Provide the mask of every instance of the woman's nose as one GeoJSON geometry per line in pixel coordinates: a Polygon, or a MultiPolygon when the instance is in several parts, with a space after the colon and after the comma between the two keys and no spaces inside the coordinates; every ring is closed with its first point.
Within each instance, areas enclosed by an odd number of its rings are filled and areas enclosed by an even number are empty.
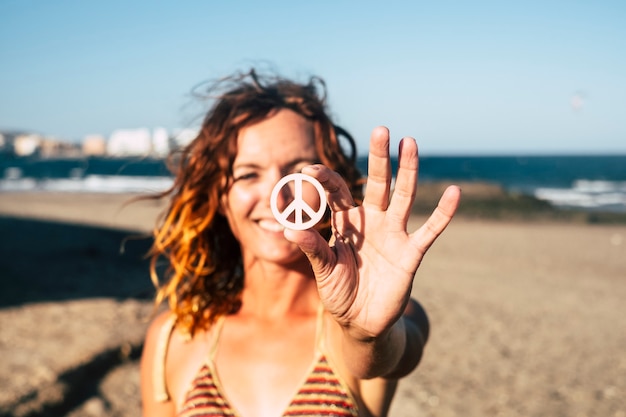
{"type": "Polygon", "coordinates": [[[271,197],[274,192],[275,195],[277,208],[281,211],[288,206],[288,204],[292,202],[294,198],[293,183],[288,183],[283,185],[280,189],[275,191],[274,189],[283,177],[280,172],[276,172],[268,175],[265,192],[268,204],[269,204],[271,197]]]}
{"type": "MultiPolygon", "coordinates": [[[[276,197],[276,207],[281,211],[283,210],[293,201],[294,197],[293,184],[285,184],[275,193],[276,197]]],[[[278,183],[278,180],[273,183],[272,188],[272,192],[278,183]]]]}

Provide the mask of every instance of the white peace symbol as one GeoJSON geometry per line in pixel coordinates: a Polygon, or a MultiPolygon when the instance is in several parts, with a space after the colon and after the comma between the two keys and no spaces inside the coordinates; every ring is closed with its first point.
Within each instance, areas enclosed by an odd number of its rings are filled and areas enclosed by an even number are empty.
{"type": "Polygon", "coordinates": [[[324,214],[326,208],[327,202],[325,191],[320,183],[313,177],[300,173],[294,173],[283,177],[274,187],[271,194],[270,203],[273,214],[277,221],[285,227],[294,230],[304,230],[310,228],[320,221],[324,214]],[[316,212],[303,200],[302,181],[306,181],[313,185],[318,192],[320,199],[320,207],[316,212]],[[294,181],[294,199],[285,209],[282,213],[278,210],[277,201],[278,195],[284,186],[290,181],[294,181]],[[286,220],[292,212],[295,213],[295,221],[293,222],[286,220]],[[303,211],[309,216],[310,220],[303,222],[303,211]]]}

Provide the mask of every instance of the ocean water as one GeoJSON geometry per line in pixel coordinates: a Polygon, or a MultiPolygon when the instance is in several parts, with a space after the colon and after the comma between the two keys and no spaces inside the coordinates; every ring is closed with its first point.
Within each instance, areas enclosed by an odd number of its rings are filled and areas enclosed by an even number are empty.
{"type": "Polygon", "coordinates": [[[556,207],[573,208],[595,211],[626,212],[626,155],[616,156],[579,156],[489,156],[420,158],[420,179],[427,181],[435,180],[466,181],[480,181],[498,184],[507,190],[523,193],[549,202],[556,207]]]}
{"type": "MultiPolygon", "coordinates": [[[[559,207],[618,212],[626,212],[626,155],[616,156],[428,156],[420,158],[420,181],[481,182],[497,184],[508,190],[534,196],[559,207]]],[[[119,192],[152,192],[164,190],[171,185],[171,178],[163,160],[147,158],[24,159],[0,159],[0,193],[8,191],[53,191],[114,193],[119,192]]],[[[367,161],[364,157],[359,159],[358,164],[363,173],[367,174],[367,161]]],[[[397,159],[391,159],[395,173],[397,159]]]]}

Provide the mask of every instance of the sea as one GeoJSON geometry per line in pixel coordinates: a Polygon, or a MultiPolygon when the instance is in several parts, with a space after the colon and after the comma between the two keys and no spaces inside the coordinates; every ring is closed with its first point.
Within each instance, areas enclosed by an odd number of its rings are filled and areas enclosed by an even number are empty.
{"type": "MultiPolygon", "coordinates": [[[[626,155],[522,156],[420,156],[419,181],[480,182],[495,184],[508,191],[536,197],[560,208],[610,212],[626,212],[626,155]]],[[[172,179],[163,159],[130,157],[118,158],[87,157],[83,158],[0,158],[0,199],[3,192],[52,192],[141,193],[163,191],[171,185],[172,179]]],[[[358,164],[363,173],[367,174],[367,157],[359,157],[358,164]]],[[[398,158],[391,158],[394,173],[398,158]]]]}

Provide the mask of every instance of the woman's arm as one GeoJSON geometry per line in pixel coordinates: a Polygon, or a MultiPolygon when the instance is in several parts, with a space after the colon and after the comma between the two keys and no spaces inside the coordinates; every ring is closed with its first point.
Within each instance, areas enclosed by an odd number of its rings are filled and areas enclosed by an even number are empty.
{"type": "Polygon", "coordinates": [[[428,318],[424,309],[416,300],[411,299],[402,317],[404,324],[406,335],[406,341],[404,351],[395,369],[382,376],[389,379],[398,379],[407,375],[415,369],[421,360],[426,343],[428,339],[430,328],[428,318]]]}
{"type": "Polygon", "coordinates": [[[421,360],[429,331],[429,323],[425,312],[419,303],[411,298],[402,316],[385,334],[367,339],[356,339],[344,330],[341,344],[343,360],[353,375],[360,379],[368,379],[376,377],[382,377],[388,379],[398,379],[407,375],[415,369],[421,360]]]}
{"type": "MultiPolygon", "coordinates": [[[[356,394],[370,415],[377,417],[387,416],[397,387],[398,379],[405,376],[415,368],[421,359],[429,331],[429,323],[425,311],[416,300],[411,299],[406,309],[402,319],[405,323],[406,335],[406,343],[404,347],[404,352],[401,356],[395,369],[383,376],[369,379],[357,379],[352,376],[345,363],[344,357],[351,354],[348,349],[342,351],[341,343],[331,343],[334,347],[333,352],[339,352],[334,358],[338,358],[340,363],[339,369],[343,375],[347,376],[346,381],[351,388],[352,392],[356,394]]],[[[340,339],[343,331],[339,330],[334,336],[338,334],[340,339]]]]}

